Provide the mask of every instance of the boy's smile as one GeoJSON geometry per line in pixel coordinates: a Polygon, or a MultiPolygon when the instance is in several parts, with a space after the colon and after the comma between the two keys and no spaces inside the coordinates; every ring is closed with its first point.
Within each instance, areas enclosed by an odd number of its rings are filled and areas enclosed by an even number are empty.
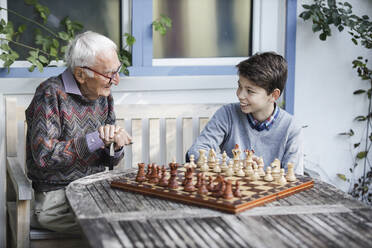
{"type": "Polygon", "coordinates": [[[268,94],[265,89],[260,87],[255,84],[250,80],[242,76],[239,76],[238,86],[237,93],[236,93],[239,100],[242,112],[247,114],[250,113],[257,121],[261,122],[265,120],[273,114],[274,108],[274,104],[275,100],[279,98],[280,94],[280,89],[275,89],[272,93],[268,94]]]}

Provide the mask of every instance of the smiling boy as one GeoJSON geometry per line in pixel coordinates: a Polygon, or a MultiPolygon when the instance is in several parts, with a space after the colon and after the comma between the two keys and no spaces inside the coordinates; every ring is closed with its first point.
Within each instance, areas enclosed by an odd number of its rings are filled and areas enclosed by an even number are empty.
{"type": "Polygon", "coordinates": [[[298,174],[303,174],[303,157],[301,127],[295,124],[293,117],[284,110],[279,108],[276,103],[284,89],[287,78],[287,63],[283,57],[273,52],[267,52],[265,53],[257,53],[248,59],[241,62],[237,65],[239,76],[237,94],[239,103],[233,103],[225,105],[218,110],[216,112],[195,142],[189,150],[187,156],[193,154],[197,160],[199,155],[198,149],[210,150],[210,149],[226,151],[228,156],[232,157],[232,150],[237,143],[241,149],[254,149],[256,156],[262,156],[266,167],[276,158],[282,161],[282,168],[286,168],[288,162],[295,163],[295,172],[298,174]]]}

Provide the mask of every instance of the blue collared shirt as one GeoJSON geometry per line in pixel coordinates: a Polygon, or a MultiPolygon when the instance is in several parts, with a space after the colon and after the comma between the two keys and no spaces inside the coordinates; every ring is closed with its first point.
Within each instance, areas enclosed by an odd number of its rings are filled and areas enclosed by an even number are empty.
{"type": "Polygon", "coordinates": [[[258,130],[256,131],[269,130],[272,125],[277,118],[279,114],[280,109],[275,103],[275,106],[273,114],[264,121],[262,122],[255,120],[251,114],[247,114],[248,120],[249,123],[252,128],[258,130]]]}
{"type": "MultiPolygon", "coordinates": [[[[74,77],[73,74],[69,68],[62,73],[62,79],[66,93],[82,96],[82,94],[74,77]]],[[[104,144],[102,140],[99,136],[99,132],[98,131],[94,131],[94,132],[86,134],[86,139],[88,148],[90,152],[93,152],[104,146],[104,144]]],[[[118,150],[120,151],[115,152],[115,157],[119,157],[123,151],[124,149],[118,150]]],[[[105,148],[105,152],[109,153],[109,149],[105,148]]]]}

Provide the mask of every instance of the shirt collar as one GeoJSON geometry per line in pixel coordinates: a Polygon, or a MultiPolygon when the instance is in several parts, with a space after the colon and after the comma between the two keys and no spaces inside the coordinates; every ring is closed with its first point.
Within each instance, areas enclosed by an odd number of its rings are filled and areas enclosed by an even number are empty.
{"type": "Polygon", "coordinates": [[[248,120],[249,123],[252,128],[258,130],[256,131],[261,131],[265,129],[269,130],[272,125],[277,118],[279,114],[279,107],[275,104],[274,110],[272,115],[268,117],[265,121],[261,122],[255,120],[251,114],[247,114],[248,120]]]}
{"type": "Polygon", "coordinates": [[[62,79],[65,89],[66,93],[74,94],[82,96],[82,94],[79,88],[71,70],[69,69],[71,68],[67,68],[62,74],[62,79]]]}

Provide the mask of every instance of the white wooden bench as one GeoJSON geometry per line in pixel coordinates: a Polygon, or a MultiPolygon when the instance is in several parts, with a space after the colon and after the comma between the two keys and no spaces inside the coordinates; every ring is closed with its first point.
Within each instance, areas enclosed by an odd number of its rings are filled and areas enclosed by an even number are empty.
{"type": "MultiPolygon", "coordinates": [[[[147,104],[137,104],[135,105],[116,105],[115,110],[118,124],[125,128],[133,137],[134,144],[125,148],[125,158],[119,166],[114,169],[120,170],[133,167],[139,162],[155,162],[159,164],[166,164],[175,158],[178,163],[184,162],[185,153],[212,115],[222,104],[153,105],[147,104]]],[[[11,234],[12,246],[19,247],[36,247],[52,247],[59,244],[55,247],[84,247],[84,243],[79,237],[61,234],[45,230],[30,229],[30,204],[32,196],[32,189],[31,184],[26,175],[25,160],[25,112],[26,106],[17,105],[16,97],[5,97],[6,133],[7,189],[7,210],[11,234]]]]}

